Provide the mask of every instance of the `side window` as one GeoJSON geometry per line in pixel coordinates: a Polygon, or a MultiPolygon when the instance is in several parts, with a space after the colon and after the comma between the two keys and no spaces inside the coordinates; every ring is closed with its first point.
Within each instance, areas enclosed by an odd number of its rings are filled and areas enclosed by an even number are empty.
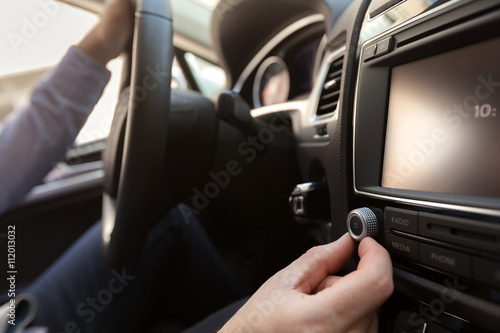
{"type": "Polygon", "coordinates": [[[184,56],[203,96],[213,100],[218,94],[226,88],[226,76],[223,69],[191,53],[187,52],[184,56]]]}
{"type": "Polygon", "coordinates": [[[183,91],[189,90],[189,86],[181,67],[180,66],[178,62],[176,57],[175,56],[174,61],[172,67],[172,77],[171,88],[174,89],[184,90],[183,91]]]}
{"type": "MultiPolygon", "coordinates": [[[[13,0],[5,0],[0,16],[0,121],[12,110],[27,104],[31,93],[38,81],[48,74],[59,62],[70,46],[79,42],[83,37],[98,21],[97,15],[53,0],[23,1],[13,0]]],[[[123,65],[123,58],[117,58],[109,63],[107,67],[112,73],[111,79],[106,88],[101,99],[95,107],[75,142],[78,145],[106,138],[109,133],[114,111],[119,95],[121,70],[123,65]]],[[[185,58],[203,95],[212,99],[226,87],[226,77],[224,71],[215,65],[191,53],[186,53],[185,58]]],[[[189,90],[189,84],[175,59],[172,69],[172,89],[189,90]]]]}
{"type": "MultiPolygon", "coordinates": [[[[0,120],[15,108],[24,106],[29,100],[30,94],[37,82],[54,68],[65,54],[68,48],[78,42],[98,21],[97,15],[88,12],[53,0],[26,1],[10,0],[4,0],[0,14],[0,120]]],[[[109,134],[110,126],[118,96],[121,68],[123,63],[122,59],[116,59],[108,64],[108,69],[112,72],[112,76],[102,98],[95,108],[75,142],[80,144],[105,138],[109,134]]]]}

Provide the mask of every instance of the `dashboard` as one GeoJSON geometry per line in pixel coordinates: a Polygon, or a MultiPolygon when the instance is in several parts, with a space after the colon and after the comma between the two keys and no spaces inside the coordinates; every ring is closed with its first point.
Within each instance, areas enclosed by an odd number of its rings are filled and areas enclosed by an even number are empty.
{"type": "MultiPolygon", "coordinates": [[[[353,228],[352,221],[375,224],[375,231],[371,235],[389,251],[393,260],[396,292],[380,312],[380,332],[496,332],[500,326],[500,157],[498,148],[500,119],[500,1],[438,0],[374,0],[369,1],[310,1],[282,22],[282,26],[266,39],[266,44],[254,44],[253,57],[239,66],[226,66],[233,75],[233,87],[252,108],[251,115],[257,120],[265,122],[277,115],[289,117],[296,145],[297,161],[303,180],[290,199],[292,212],[302,220],[315,212],[307,212],[307,202],[322,195],[312,195],[320,182],[328,189],[329,215],[327,238],[333,241],[353,228]]],[[[268,3],[270,10],[285,4],[276,0],[268,3]]],[[[354,259],[346,269],[351,271],[357,263],[354,259]]]]}

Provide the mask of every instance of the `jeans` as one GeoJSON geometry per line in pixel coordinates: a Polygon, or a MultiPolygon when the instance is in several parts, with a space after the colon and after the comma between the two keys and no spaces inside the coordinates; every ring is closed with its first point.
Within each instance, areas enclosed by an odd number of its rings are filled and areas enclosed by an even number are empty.
{"type": "MultiPolygon", "coordinates": [[[[38,300],[38,311],[33,325],[49,327],[51,332],[137,332],[158,331],[158,327],[170,327],[169,332],[180,331],[196,323],[222,307],[243,297],[245,292],[232,275],[209,240],[195,216],[186,214],[186,208],[176,207],[151,230],[139,261],[132,270],[120,270],[110,269],[104,261],[101,240],[101,222],[97,223],[91,228],[27,290],[38,300]]],[[[238,301],[215,318],[226,321],[243,303],[238,301]]],[[[212,321],[213,328],[203,327],[204,332],[216,329],[225,322],[212,321]]]]}

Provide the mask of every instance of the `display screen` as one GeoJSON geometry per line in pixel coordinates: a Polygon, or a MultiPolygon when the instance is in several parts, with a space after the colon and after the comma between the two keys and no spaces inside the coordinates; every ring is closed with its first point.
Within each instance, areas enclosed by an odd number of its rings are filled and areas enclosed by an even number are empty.
{"type": "Polygon", "coordinates": [[[382,187],[451,194],[500,198],[500,38],[497,38],[392,68],[382,180],[382,187]]]}

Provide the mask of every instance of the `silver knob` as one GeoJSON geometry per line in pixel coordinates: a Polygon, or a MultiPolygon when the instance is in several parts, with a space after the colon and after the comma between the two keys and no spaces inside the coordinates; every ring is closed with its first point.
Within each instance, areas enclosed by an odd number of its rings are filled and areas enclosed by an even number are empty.
{"type": "Polygon", "coordinates": [[[377,217],[375,213],[372,209],[364,207],[353,210],[348,214],[347,221],[347,227],[348,231],[352,238],[359,241],[368,236],[373,237],[377,236],[378,232],[378,221],[377,217]]]}

